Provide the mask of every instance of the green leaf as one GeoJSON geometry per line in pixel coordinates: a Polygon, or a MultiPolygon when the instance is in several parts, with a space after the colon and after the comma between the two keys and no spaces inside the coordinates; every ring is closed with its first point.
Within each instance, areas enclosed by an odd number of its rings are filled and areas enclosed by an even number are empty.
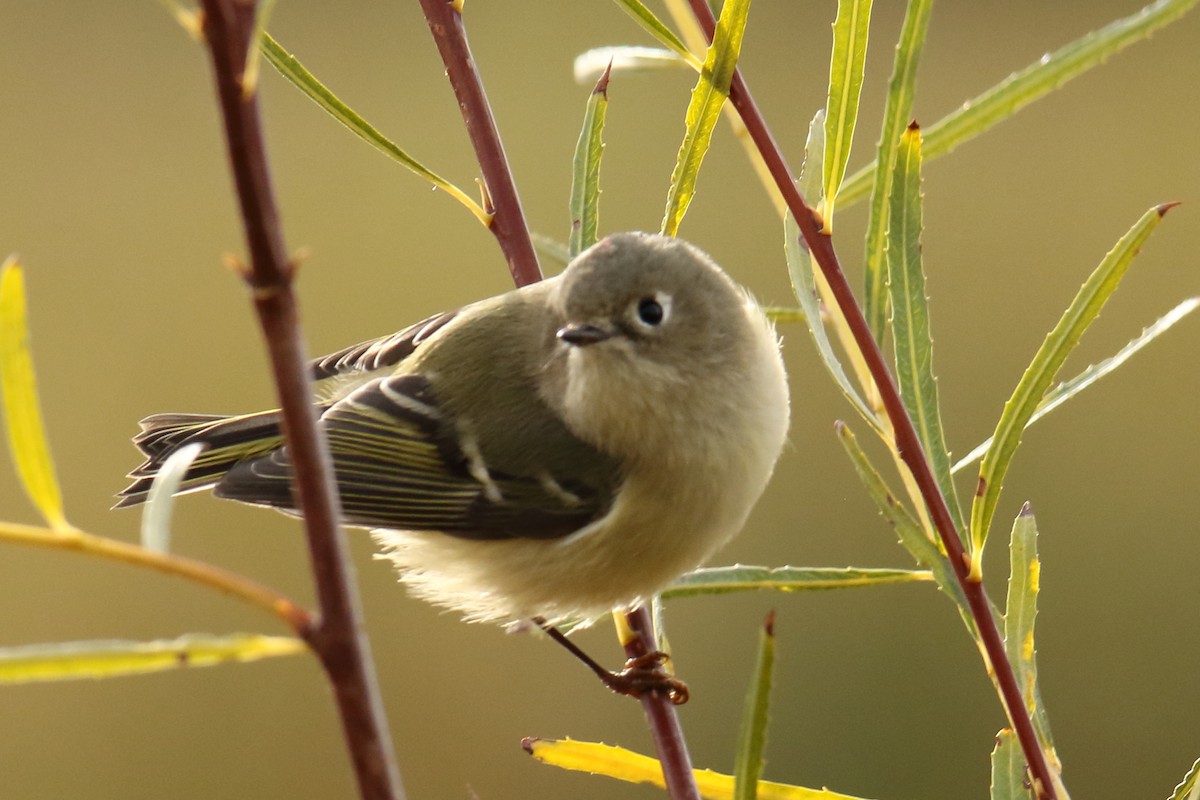
{"type": "Polygon", "coordinates": [[[289,81],[345,127],[381,152],[449,194],[461,203],[486,226],[490,227],[492,215],[457,187],[422,164],[386,137],[373,126],[339,99],[268,33],[264,31],[261,40],[261,48],[269,63],[289,81]]]}
{"type": "Polygon", "coordinates": [[[301,640],[288,637],[235,634],[221,637],[192,635],[170,640],[143,642],[117,640],[74,642],[0,648],[0,684],[106,678],[189,667],[209,666],[232,661],[242,662],[306,652],[307,647],[301,640]]]}
{"type": "Polygon", "coordinates": [[[1025,787],[1026,761],[1017,738],[1011,729],[1005,728],[997,734],[995,747],[991,755],[992,774],[990,800],[1034,800],[1031,791],[1025,787]]]}
{"type": "Polygon", "coordinates": [[[1196,800],[1198,787],[1200,787],[1200,759],[1196,760],[1182,781],[1175,788],[1168,800],[1196,800]]]}
{"type": "Polygon", "coordinates": [[[969,606],[949,562],[919,524],[891,491],[858,444],[855,436],[844,423],[838,422],[835,426],[835,430],[861,481],[885,520],[892,525],[902,545],[912,556],[919,566],[929,570],[940,588],[955,602],[966,625],[973,635],[977,635],[969,606]]]}
{"type": "Polygon", "coordinates": [[[5,419],[11,455],[26,493],[51,528],[57,531],[71,531],[72,527],[65,518],[61,493],[40,411],[26,319],[26,301],[23,271],[15,256],[10,256],[0,267],[0,386],[4,399],[5,419]]]}
{"type": "Polygon", "coordinates": [[[886,327],[887,305],[886,272],[884,258],[888,225],[888,203],[899,141],[912,114],[917,69],[924,43],[933,0],[910,0],[903,23],[884,107],[882,128],[877,152],[874,187],[871,194],[866,241],[865,270],[864,314],[877,343],[883,344],[886,327]]]}
{"type": "MultiPolygon", "coordinates": [[[[878,435],[887,438],[878,420],[866,404],[848,377],[833,347],[821,317],[813,263],[810,253],[802,243],[799,228],[793,216],[788,212],[784,218],[785,256],[794,293],[822,362],[846,398],[878,435]]],[[[819,182],[822,171],[824,124],[824,112],[819,110],[811,121],[805,151],[805,159],[798,182],[802,195],[816,203],[820,190],[819,182]]]]}
{"type": "MultiPolygon", "coordinates": [[[[1149,326],[1111,357],[1088,367],[1075,377],[1059,384],[1044,396],[1026,425],[1027,428],[1102,378],[1111,373],[1144,347],[1200,306],[1200,297],[1192,297],[1180,303],[1149,326]]],[[[994,441],[989,437],[951,467],[956,472],[981,458],[994,441]]]]}
{"type": "Polygon", "coordinates": [[[735,564],[730,566],[703,568],[687,573],[662,592],[663,599],[670,599],[768,589],[786,592],[849,588],[933,580],[932,574],[925,570],[914,570],[848,567],[844,568],[770,567],[735,564]]]}
{"type": "Polygon", "coordinates": [[[599,79],[588,100],[583,126],[575,149],[569,209],[571,216],[571,229],[568,244],[568,256],[571,260],[582,251],[596,242],[598,237],[599,172],[603,147],[602,136],[608,102],[607,93],[610,73],[607,69],[599,79]]]}
{"type": "MultiPolygon", "coordinates": [[[[933,159],[976,137],[1031,103],[1058,88],[1071,79],[1102,63],[1111,55],[1181,17],[1200,0],[1159,0],[1130,15],[1086,35],[1047,55],[964,104],[958,109],[927,128],[925,134],[925,158],[933,159]]],[[[839,200],[844,206],[861,199],[870,192],[878,165],[870,164],[847,179],[842,186],[839,200]]]]}
{"type": "Polygon", "coordinates": [[[758,655],[753,678],[745,700],[734,769],[735,786],[733,795],[736,800],[756,800],[764,762],[763,757],[766,740],[766,730],[775,656],[774,611],[768,614],[760,635],[758,655]]]}
{"type": "Polygon", "coordinates": [[[1041,697],[1037,676],[1035,640],[1035,625],[1040,579],[1040,561],[1037,554],[1037,523],[1027,502],[1013,522],[1010,547],[1010,574],[1004,618],[1003,632],[1007,657],[1013,669],[1026,711],[1031,717],[1042,748],[1046,751],[1049,764],[1058,765],[1048,719],[1041,697]]]}
{"type": "MultiPolygon", "coordinates": [[[[522,743],[525,750],[539,762],[565,769],[603,775],[630,783],[645,783],[664,788],[662,766],[658,760],[623,748],[599,743],[570,740],[527,738],[522,743]]],[[[858,798],[824,789],[813,789],[761,780],[757,788],[757,800],[862,800],[858,798]]],[[[701,797],[705,800],[729,800],[733,797],[734,777],[709,770],[694,769],[693,773],[701,797]]]]}
{"type": "Polygon", "coordinates": [[[689,51],[682,41],[642,3],[638,0],[614,0],[624,10],[644,29],[660,43],[682,57],[697,70],[701,69],[702,65],[699,59],[689,51]]]}
{"type": "Polygon", "coordinates": [[[1005,406],[993,436],[993,440],[982,460],[978,485],[971,512],[971,552],[976,565],[981,561],[983,549],[1007,471],[1020,442],[1021,434],[1063,363],[1119,284],[1140,248],[1171,206],[1163,205],[1149,210],[1119,241],[1089,277],[1059,321],[1047,336],[1005,406]]]}
{"type": "Polygon", "coordinates": [[[826,108],[823,172],[824,177],[823,232],[832,233],[835,202],[846,171],[857,117],[865,64],[872,0],[838,0],[838,11],[833,27],[833,41],[826,108]]]}
{"type": "Polygon", "coordinates": [[[944,439],[936,377],[933,370],[932,341],[925,276],[922,263],[921,134],[914,122],[901,137],[890,199],[889,226],[886,252],[897,380],[904,404],[916,427],[923,448],[958,531],[966,531],[950,470],[950,461],[944,439]]]}
{"type": "MultiPolygon", "coordinates": [[[[641,72],[664,69],[681,68],[691,69],[693,65],[674,51],[664,49],[639,46],[605,46],[591,49],[577,56],[574,61],[574,78],[577,83],[584,84],[596,81],[607,70],[614,72],[641,72]]],[[[699,69],[701,64],[697,61],[694,68],[699,69]]]]}
{"type": "Polygon", "coordinates": [[[750,0],[726,0],[723,4],[712,42],[707,51],[705,62],[687,108],[685,134],[672,175],[666,209],[661,229],[664,235],[675,236],[694,194],[699,171],[710,144],[713,131],[720,117],[721,109],[727,97],[740,52],[750,4],[750,0]]]}

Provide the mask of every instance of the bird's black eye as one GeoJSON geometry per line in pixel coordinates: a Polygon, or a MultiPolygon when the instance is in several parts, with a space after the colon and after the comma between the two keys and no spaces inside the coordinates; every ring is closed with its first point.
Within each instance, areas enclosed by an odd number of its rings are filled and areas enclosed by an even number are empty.
{"type": "Polygon", "coordinates": [[[639,320],[649,326],[657,326],[663,321],[665,314],[663,307],[655,298],[644,298],[638,302],[637,311],[637,315],[639,320]]]}

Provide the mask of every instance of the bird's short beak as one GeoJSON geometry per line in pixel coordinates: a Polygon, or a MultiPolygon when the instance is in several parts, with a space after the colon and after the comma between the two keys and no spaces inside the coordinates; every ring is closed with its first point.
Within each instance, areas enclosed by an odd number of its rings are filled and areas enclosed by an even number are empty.
{"type": "Polygon", "coordinates": [[[557,338],[573,346],[582,347],[602,342],[612,337],[613,333],[591,324],[577,324],[573,323],[560,328],[557,332],[557,338]]]}

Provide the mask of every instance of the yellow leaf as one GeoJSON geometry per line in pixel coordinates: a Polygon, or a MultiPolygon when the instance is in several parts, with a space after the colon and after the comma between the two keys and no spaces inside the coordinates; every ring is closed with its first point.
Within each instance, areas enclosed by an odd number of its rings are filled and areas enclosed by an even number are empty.
{"type": "Polygon", "coordinates": [[[64,517],[61,495],[45,433],[37,398],[36,383],[28,340],[23,272],[15,256],[10,256],[0,268],[0,384],[2,388],[9,445],[18,474],[30,499],[53,529],[62,532],[73,530],[64,517]]]}

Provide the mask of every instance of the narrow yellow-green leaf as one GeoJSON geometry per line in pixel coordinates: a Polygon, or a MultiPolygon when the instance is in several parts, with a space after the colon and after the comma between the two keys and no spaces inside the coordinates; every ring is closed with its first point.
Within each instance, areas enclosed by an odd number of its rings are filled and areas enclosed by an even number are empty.
{"type": "Polygon", "coordinates": [[[713,131],[720,117],[721,109],[727,97],[739,56],[751,0],[725,0],[698,82],[693,90],[686,114],[685,134],[672,175],[665,213],[661,230],[664,235],[675,236],[694,194],[699,171],[710,144],[713,131]]]}
{"type": "Polygon", "coordinates": [[[971,513],[971,552],[977,566],[981,560],[983,549],[1007,471],[1021,439],[1021,434],[1063,363],[1119,284],[1140,248],[1171,206],[1163,205],[1149,210],[1118,242],[1089,277],[1059,321],[1047,336],[1004,407],[990,446],[982,459],[978,486],[971,513]]]}
{"type": "MultiPolygon", "coordinates": [[[[590,49],[575,58],[573,70],[575,81],[580,84],[594,82],[608,69],[615,73],[624,72],[641,72],[665,69],[690,69],[694,66],[677,53],[666,49],[639,46],[609,46],[590,49]]],[[[694,69],[699,69],[701,65],[697,61],[694,69]]]]}
{"type": "Polygon", "coordinates": [[[933,370],[932,338],[922,254],[921,137],[919,129],[914,122],[900,138],[889,206],[889,225],[886,253],[889,293],[892,310],[892,332],[897,378],[902,399],[916,427],[923,448],[958,531],[965,533],[963,517],[951,475],[949,455],[945,444],[936,377],[933,370]]]}
{"type": "Polygon", "coordinates": [[[38,400],[35,375],[29,346],[23,271],[15,256],[10,256],[0,268],[0,387],[3,393],[6,427],[11,455],[27,495],[51,528],[62,531],[72,529],[65,519],[61,494],[44,428],[38,400]]]}
{"type": "Polygon", "coordinates": [[[1168,800],[1197,800],[1200,796],[1200,759],[1197,759],[1183,779],[1175,788],[1168,800]]]}
{"type": "Polygon", "coordinates": [[[788,592],[852,588],[934,580],[932,574],[926,570],[915,570],[847,567],[843,568],[771,567],[735,564],[730,566],[702,568],[686,574],[661,593],[664,600],[744,591],[769,590],[788,592]]]}
{"type": "MultiPolygon", "coordinates": [[[[813,260],[807,248],[802,244],[800,230],[791,212],[784,214],[785,256],[794,294],[822,362],[844,395],[859,414],[881,437],[886,437],[878,420],[866,404],[847,375],[832,345],[820,312],[813,260]]],[[[810,123],[798,186],[809,202],[817,202],[820,192],[824,145],[824,111],[818,111],[810,123]]]]}
{"type": "MultiPolygon", "coordinates": [[[[1041,566],[1037,553],[1037,523],[1030,507],[1027,502],[1014,521],[1010,545],[1010,575],[1005,610],[1003,631],[1006,655],[1013,668],[1025,707],[1032,719],[1041,745],[1049,756],[1055,752],[1047,712],[1042,701],[1037,676],[1035,630],[1041,566]]],[[[1057,763],[1057,755],[1048,761],[1057,763]]]]}
{"type": "Polygon", "coordinates": [[[764,763],[763,756],[765,749],[769,706],[775,656],[775,615],[773,611],[768,614],[760,634],[759,649],[752,681],[745,698],[734,772],[734,800],[756,800],[764,763]]]}
{"type": "MultiPolygon", "coordinates": [[[[1075,377],[1059,384],[1045,395],[1026,425],[1027,428],[1102,378],[1111,373],[1144,347],[1200,306],[1200,297],[1192,297],[1180,303],[1149,326],[1111,357],[1088,367],[1075,377]]],[[[991,445],[993,440],[989,437],[951,467],[955,474],[964,467],[980,459],[991,445]]]]}
{"type": "MultiPolygon", "coordinates": [[[[1129,45],[1147,37],[1156,30],[1178,19],[1200,0],[1158,0],[1132,15],[1119,19],[1100,29],[1090,33],[1047,55],[966,103],[926,129],[925,152],[926,159],[933,159],[976,137],[1031,103],[1106,60],[1110,56],[1129,45]]],[[[876,164],[870,164],[852,175],[842,186],[838,201],[845,206],[863,198],[870,192],[877,170],[876,164]]]]}
{"type": "Polygon", "coordinates": [[[210,666],[227,662],[243,662],[306,652],[307,646],[296,638],[245,634],[225,636],[188,635],[177,639],[145,642],[129,641],[90,641],[0,648],[0,684],[107,678],[189,667],[210,666]]]}
{"type": "Polygon", "coordinates": [[[264,31],[261,40],[261,48],[269,63],[289,81],[345,127],[381,152],[449,194],[461,203],[486,226],[490,227],[492,215],[456,186],[426,167],[386,137],[373,126],[339,99],[268,33],[264,31]]]}
{"type": "Polygon", "coordinates": [[[824,199],[822,210],[825,234],[832,232],[835,202],[846,171],[857,117],[865,64],[872,0],[838,0],[838,10],[834,25],[825,124],[825,149],[823,161],[823,176],[824,199]]]}
{"type": "Polygon", "coordinates": [[[202,24],[199,11],[195,9],[185,7],[179,0],[159,0],[159,2],[185,31],[196,41],[202,41],[203,37],[202,24]]]}
{"type": "Polygon", "coordinates": [[[1026,761],[1019,742],[1013,731],[1005,727],[997,734],[995,746],[991,756],[991,800],[1034,800],[1032,792],[1026,786],[1026,761]]]}
{"type": "Polygon", "coordinates": [[[899,140],[911,118],[917,71],[932,7],[932,0],[909,0],[896,51],[892,74],[884,107],[882,128],[877,151],[875,181],[870,200],[865,257],[864,315],[877,342],[882,344],[885,336],[888,301],[884,257],[888,224],[888,202],[899,140]]]}
{"type": "Polygon", "coordinates": [[[930,571],[939,588],[954,601],[968,629],[973,635],[977,634],[969,606],[951,566],[943,554],[912,515],[900,502],[871,463],[859,445],[855,436],[843,422],[835,424],[835,430],[865,488],[886,521],[891,524],[901,544],[920,566],[930,571]]]}
{"type": "MultiPolygon", "coordinates": [[[[539,762],[565,769],[603,775],[630,783],[649,783],[664,789],[662,768],[658,760],[620,747],[582,741],[529,738],[523,741],[523,748],[539,762]]],[[[760,780],[757,793],[758,800],[863,800],[856,797],[823,789],[812,789],[760,780]]],[[[733,800],[734,777],[707,770],[696,769],[694,773],[699,793],[704,800],[733,800]]]]}
{"type": "Polygon", "coordinates": [[[637,23],[660,43],[683,58],[696,69],[701,69],[702,63],[694,54],[689,51],[682,41],[639,0],[614,0],[617,4],[631,16],[637,23]]]}
{"type": "Polygon", "coordinates": [[[571,228],[568,243],[568,257],[572,259],[582,251],[596,242],[598,237],[599,187],[599,172],[603,146],[602,136],[608,102],[607,93],[610,71],[606,70],[598,80],[589,98],[586,108],[584,121],[574,154],[573,173],[569,207],[571,218],[571,228]]]}

